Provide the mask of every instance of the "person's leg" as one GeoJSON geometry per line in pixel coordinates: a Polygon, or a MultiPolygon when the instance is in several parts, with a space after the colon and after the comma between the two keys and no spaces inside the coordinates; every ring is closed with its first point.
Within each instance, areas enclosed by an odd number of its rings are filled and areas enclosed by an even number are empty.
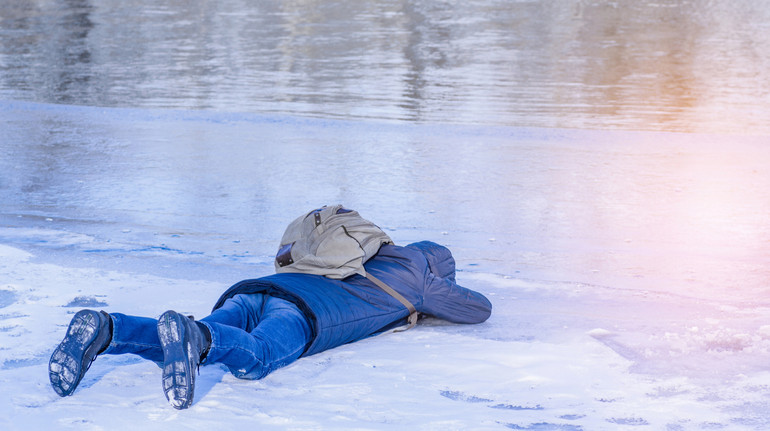
{"type": "Polygon", "coordinates": [[[236,377],[247,379],[260,379],[276,369],[288,365],[300,357],[311,337],[311,329],[306,317],[292,302],[266,295],[258,294],[237,295],[222,305],[224,306],[200,321],[209,329],[211,337],[211,346],[203,363],[221,363],[227,366],[236,377]]]}
{"type": "Polygon", "coordinates": [[[160,364],[164,359],[157,332],[157,319],[132,316],[116,313],[109,314],[90,310],[80,310],[72,319],[64,338],[54,351],[49,362],[49,378],[53,388],[61,396],[71,395],[79,384],[84,375],[98,355],[132,353],[160,364]]]}
{"type": "Polygon", "coordinates": [[[113,324],[112,340],[103,354],[123,354],[130,353],[138,355],[143,358],[153,361],[157,363],[162,363],[164,359],[163,353],[158,336],[157,327],[158,320],[153,318],[133,316],[117,313],[111,313],[113,324]]]}
{"type": "Polygon", "coordinates": [[[264,302],[268,295],[258,294],[239,294],[226,300],[224,304],[219,308],[215,310],[208,316],[199,321],[204,322],[217,323],[238,328],[250,333],[257,326],[263,313],[264,302]]]}

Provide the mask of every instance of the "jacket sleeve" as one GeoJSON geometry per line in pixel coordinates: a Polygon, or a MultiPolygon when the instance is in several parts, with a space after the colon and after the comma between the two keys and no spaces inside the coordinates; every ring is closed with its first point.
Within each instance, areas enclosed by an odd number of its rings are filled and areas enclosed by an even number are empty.
{"type": "Polygon", "coordinates": [[[435,276],[446,278],[453,282],[455,281],[455,261],[449,249],[436,243],[429,241],[421,241],[408,245],[407,247],[418,250],[423,254],[429,265],[430,270],[435,276]]]}
{"type": "Polygon", "coordinates": [[[488,299],[480,293],[460,286],[448,278],[440,277],[430,274],[428,278],[424,294],[422,312],[455,323],[471,324],[485,322],[491,314],[492,305],[488,299]]]}

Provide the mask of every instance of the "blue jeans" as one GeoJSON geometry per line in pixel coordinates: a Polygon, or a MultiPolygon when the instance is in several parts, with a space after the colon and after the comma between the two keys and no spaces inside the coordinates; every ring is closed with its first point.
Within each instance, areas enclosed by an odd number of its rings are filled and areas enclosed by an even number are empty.
{"type": "MultiPolygon", "coordinates": [[[[203,364],[222,363],[238,378],[259,379],[277,369],[293,362],[301,356],[311,339],[311,329],[306,317],[293,303],[264,294],[239,294],[227,300],[222,307],[200,321],[210,330],[212,342],[203,364]]],[[[103,353],[108,354],[132,353],[159,363],[163,363],[163,355],[157,332],[157,319],[133,316],[117,313],[111,313],[113,321],[113,335],[110,345],[103,353]]]]}

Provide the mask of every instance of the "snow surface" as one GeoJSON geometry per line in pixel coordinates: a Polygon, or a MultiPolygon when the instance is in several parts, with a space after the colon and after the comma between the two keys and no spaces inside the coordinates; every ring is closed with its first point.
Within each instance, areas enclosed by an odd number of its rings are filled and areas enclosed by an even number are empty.
{"type": "Polygon", "coordinates": [[[0,102],[4,159],[0,160],[0,411],[0,430],[268,429],[573,430],[649,429],[653,430],[770,429],[770,305],[768,299],[768,152],[762,137],[417,125],[198,112],[111,109],[0,102]],[[47,361],[74,313],[84,307],[156,317],[169,308],[204,317],[220,293],[238,280],[271,274],[274,249],[284,226],[299,213],[322,203],[344,202],[385,227],[398,244],[427,238],[450,246],[458,261],[458,283],[486,294],[495,306],[491,318],[481,325],[455,325],[429,318],[408,332],[388,333],[305,358],[258,381],[238,380],[218,365],[201,368],[193,407],[176,412],[163,397],[158,366],[131,356],[99,356],[72,397],[59,398],[48,384],[47,361]]]}

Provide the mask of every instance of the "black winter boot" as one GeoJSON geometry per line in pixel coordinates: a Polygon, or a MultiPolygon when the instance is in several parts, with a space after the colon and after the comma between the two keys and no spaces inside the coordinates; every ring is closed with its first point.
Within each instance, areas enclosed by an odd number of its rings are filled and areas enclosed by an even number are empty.
{"type": "Polygon", "coordinates": [[[105,312],[98,312],[91,310],[81,310],[75,314],[70,323],[64,338],[54,351],[49,362],[49,379],[54,390],[62,397],[72,394],[98,354],[107,348],[112,339],[111,326],[111,317],[105,312]]]}
{"type": "Polygon", "coordinates": [[[160,316],[158,323],[158,334],[164,355],[164,362],[162,374],[162,386],[165,396],[175,409],[187,409],[193,401],[196,374],[203,355],[208,351],[209,345],[205,335],[193,319],[170,310],[160,316]]]}

